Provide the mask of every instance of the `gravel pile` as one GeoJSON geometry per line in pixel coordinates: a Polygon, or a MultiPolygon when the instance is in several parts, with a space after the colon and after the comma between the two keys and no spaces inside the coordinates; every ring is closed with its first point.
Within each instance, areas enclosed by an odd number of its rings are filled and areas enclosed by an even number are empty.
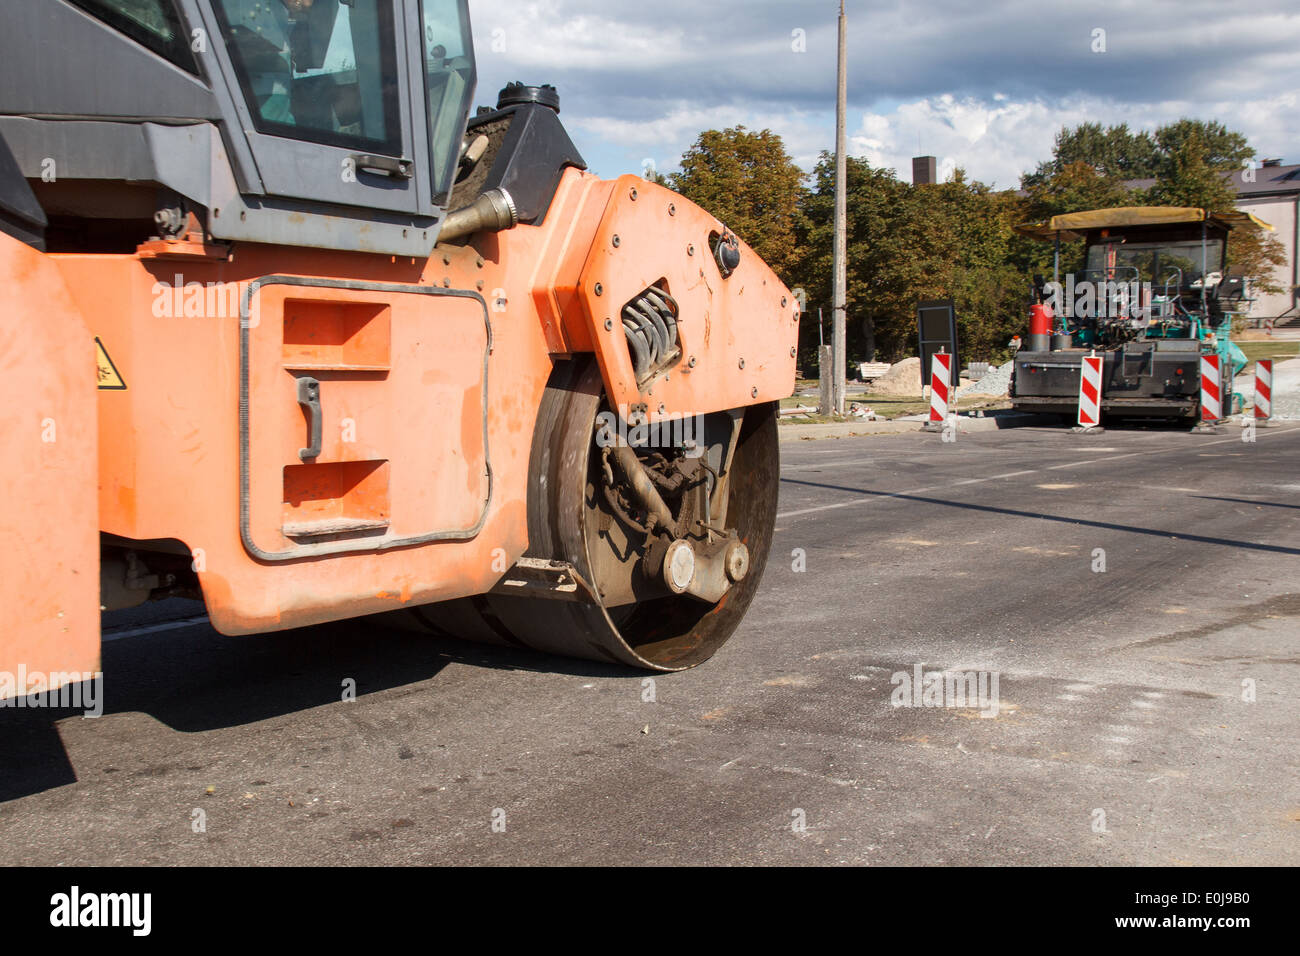
{"type": "Polygon", "coordinates": [[[1300,390],[1292,390],[1285,393],[1275,393],[1272,406],[1272,417],[1279,420],[1294,421],[1300,421],[1300,390]]]}
{"type": "Polygon", "coordinates": [[[958,398],[969,396],[983,395],[994,396],[1005,396],[1009,388],[1011,374],[1014,364],[1011,360],[1001,366],[989,370],[979,381],[959,389],[957,393],[958,398]]]}
{"type": "Polygon", "coordinates": [[[869,384],[867,394],[872,396],[913,397],[921,395],[920,358],[910,357],[892,365],[886,373],[869,384]]]}

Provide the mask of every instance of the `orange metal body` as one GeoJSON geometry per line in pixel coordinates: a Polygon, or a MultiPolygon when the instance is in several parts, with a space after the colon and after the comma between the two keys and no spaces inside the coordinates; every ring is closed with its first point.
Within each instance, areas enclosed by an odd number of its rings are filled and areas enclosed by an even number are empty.
{"type": "Polygon", "coordinates": [[[30,470],[9,501],[22,517],[5,524],[24,545],[0,551],[0,577],[12,625],[0,637],[0,671],[21,660],[87,663],[98,651],[98,530],[130,539],[174,539],[190,551],[214,626],[225,634],[243,634],[310,624],[487,592],[527,547],[526,499],[530,447],[538,405],[556,356],[595,351],[613,406],[646,405],[650,419],[707,412],[781,398],[792,391],[798,314],[792,295],[747,246],[734,275],[721,278],[708,241],[722,224],[682,197],[632,176],[611,182],[569,169],[542,224],[475,236],[466,246],[439,246],[427,261],[241,243],[228,261],[196,256],[40,254],[0,234],[4,351],[4,452],[30,470]],[[681,306],[682,361],[641,394],[637,390],[617,310],[637,292],[663,279],[681,306]],[[295,390],[303,375],[318,380],[322,425],[320,454],[304,459],[310,419],[295,390]],[[106,346],[127,388],[95,391],[93,336],[106,346]],[[46,409],[67,423],[54,452],[30,440],[46,409]]]}
{"type": "Polygon", "coordinates": [[[0,457],[5,473],[5,514],[0,526],[0,598],[6,611],[0,631],[0,671],[9,677],[0,687],[0,697],[20,696],[67,682],[49,675],[63,671],[95,672],[99,659],[99,551],[97,493],[96,363],[94,339],[68,291],[58,268],[50,258],[5,234],[0,234],[0,457]]]}

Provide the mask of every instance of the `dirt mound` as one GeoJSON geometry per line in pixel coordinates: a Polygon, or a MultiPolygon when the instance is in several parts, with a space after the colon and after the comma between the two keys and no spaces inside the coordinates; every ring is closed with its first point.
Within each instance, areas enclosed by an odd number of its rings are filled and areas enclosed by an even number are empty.
{"type": "Polygon", "coordinates": [[[892,365],[886,373],[872,382],[867,389],[867,395],[914,397],[922,394],[920,371],[921,363],[919,357],[910,357],[892,365]]]}

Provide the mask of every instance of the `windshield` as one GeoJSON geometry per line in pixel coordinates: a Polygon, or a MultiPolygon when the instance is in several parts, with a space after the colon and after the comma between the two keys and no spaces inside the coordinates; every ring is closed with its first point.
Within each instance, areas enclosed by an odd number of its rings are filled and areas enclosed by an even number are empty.
{"type": "Polygon", "coordinates": [[[1203,261],[1202,243],[1199,239],[1175,242],[1105,242],[1092,245],[1088,248],[1086,270],[1090,279],[1150,282],[1156,290],[1168,283],[1172,286],[1176,284],[1188,285],[1202,276],[1204,262],[1212,273],[1220,270],[1223,244],[1221,239],[1211,238],[1206,241],[1203,261]]]}
{"type": "Polygon", "coordinates": [[[393,156],[402,154],[400,129],[392,0],[219,0],[215,7],[257,129],[261,132],[393,156]]]}
{"type": "Polygon", "coordinates": [[[467,113],[475,82],[475,69],[468,14],[463,0],[422,0],[423,52],[431,154],[433,165],[434,194],[447,194],[456,169],[467,113]]]}

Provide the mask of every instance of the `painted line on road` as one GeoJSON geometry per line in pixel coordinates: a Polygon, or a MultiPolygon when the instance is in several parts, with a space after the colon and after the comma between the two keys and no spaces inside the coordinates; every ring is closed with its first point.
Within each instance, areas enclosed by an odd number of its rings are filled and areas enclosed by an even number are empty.
{"type": "Polygon", "coordinates": [[[207,614],[193,617],[169,621],[122,630],[103,633],[101,640],[107,642],[161,631],[177,629],[210,623],[207,614]]]}
{"type": "Polygon", "coordinates": [[[1127,454],[1087,460],[1065,463],[1052,466],[1048,466],[1045,470],[1059,470],[1105,462],[1114,461],[1151,453],[1145,452],[1138,452],[1127,454]]]}
{"type": "MultiPolygon", "coordinates": [[[[1036,473],[1038,468],[998,475],[981,477],[893,492],[884,492],[846,501],[777,513],[776,520],[816,513],[896,498],[902,498],[952,488],[990,481],[1007,479],[1036,473]]],[[[1056,470],[1135,457],[1162,455],[1179,450],[1175,447],[1163,447],[1156,449],[1046,467],[1042,470],[1056,470]]],[[[1196,447],[1232,442],[1241,443],[1240,436],[1199,443],[1196,447]]],[[[1300,429],[1271,433],[1270,438],[1292,433],[1300,433],[1300,429]]]]}

